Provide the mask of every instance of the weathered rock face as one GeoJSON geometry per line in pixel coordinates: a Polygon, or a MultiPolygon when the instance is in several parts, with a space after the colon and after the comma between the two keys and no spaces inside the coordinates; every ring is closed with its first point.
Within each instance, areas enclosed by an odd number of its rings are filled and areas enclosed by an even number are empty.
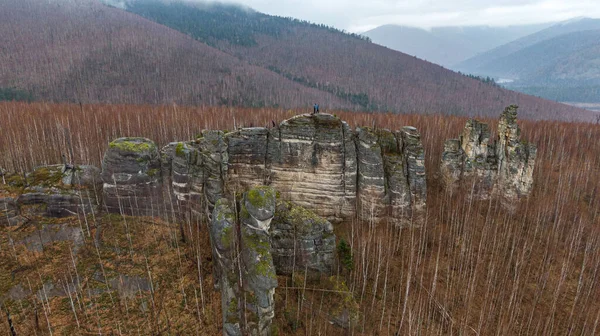
{"type": "Polygon", "coordinates": [[[271,252],[277,274],[290,275],[295,271],[306,272],[313,274],[332,274],[335,257],[336,239],[333,233],[333,226],[330,222],[311,211],[290,202],[278,202],[275,216],[271,224],[270,232],[272,244],[271,252]]]}
{"type": "Polygon", "coordinates": [[[274,295],[277,284],[276,274],[271,253],[271,245],[269,232],[276,206],[276,195],[275,190],[269,187],[257,187],[245,193],[240,208],[240,236],[243,289],[245,293],[245,328],[249,335],[267,336],[271,334],[271,324],[274,317],[275,304],[274,295]]]}
{"type": "Polygon", "coordinates": [[[294,270],[302,272],[306,271],[313,275],[332,275],[335,256],[335,237],[333,233],[333,225],[325,219],[302,207],[285,201],[277,201],[275,189],[265,186],[258,186],[251,189],[244,194],[238,206],[239,217],[232,208],[233,202],[223,198],[216,202],[210,224],[210,234],[216,287],[221,290],[224,330],[224,335],[237,335],[241,333],[251,335],[271,335],[271,322],[274,316],[274,293],[277,286],[276,274],[291,274],[294,270]]]}
{"type": "Polygon", "coordinates": [[[0,197],[0,226],[13,226],[17,225],[22,222],[23,219],[19,216],[19,210],[17,206],[17,203],[15,199],[11,197],[0,197]]]}
{"type": "Polygon", "coordinates": [[[228,154],[227,189],[233,192],[242,192],[256,186],[264,185],[269,174],[266,168],[269,134],[269,130],[265,128],[247,128],[226,134],[225,138],[228,146],[227,151],[228,154]]]}
{"type": "Polygon", "coordinates": [[[424,153],[419,134],[415,128],[405,127],[400,131],[393,133],[388,130],[372,130],[368,128],[359,128],[357,132],[358,172],[359,217],[365,220],[379,222],[386,220],[401,226],[406,225],[417,225],[423,220],[426,198],[426,184],[424,160],[424,153]]]}
{"type": "Polygon", "coordinates": [[[268,151],[267,166],[270,174],[267,182],[281,192],[283,199],[288,200],[314,211],[321,216],[333,221],[340,221],[344,219],[353,217],[355,212],[356,184],[356,162],[354,146],[352,142],[352,135],[347,125],[338,118],[327,114],[318,114],[313,116],[301,115],[292,118],[281,123],[278,129],[272,130],[268,145],[268,151]]]}
{"type": "Polygon", "coordinates": [[[229,156],[227,150],[227,144],[224,138],[224,133],[221,131],[202,131],[202,138],[198,139],[198,149],[202,157],[201,161],[203,169],[202,177],[203,181],[204,199],[206,203],[206,211],[209,216],[212,212],[214,205],[220,198],[224,197],[225,191],[225,184],[228,168],[229,156]]]}
{"type": "Polygon", "coordinates": [[[238,281],[238,248],[239,244],[237,234],[236,214],[232,209],[229,203],[226,199],[221,199],[215,204],[210,229],[211,240],[213,255],[214,277],[221,291],[223,326],[223,332],[224,336],[236,336],[241,335],[241,307],[240,305],[242,297],[238,281]]]}
{"type": "Polygon", "coordinates": [[[159,216],[163,207],[161,192],[161,164],[157,146],[150,140],[143,138],[120,138],[110,143],[102,162],[103,197],[104,205],[108,212],[139,216],[159,216]]]}
{"type": "Polygon", "coordinates": [[[505,198],[512,199],[527,195],[531,190],[533,181],[533,171],[535,163],[536,149],[534,145],[522,143],[520,139],[520,130],[516,122],[517,106],[510,106],[502,113],[498,129],[499,134],[497,141],[490,142],[490,133],[488,125],[475,120],[468,120],[459,139],[451,139],[446,141],[442,158],[441,171],[443,180],[447,187],[454,189],[459,184],[467,184],[475,198],[485,199],[494,193],[498,193],[505,198]]]}
{"type": "Polygon", "coordinates": [[[7,225],[17,225],[27,222],[26,218],[30,216],[60,217],[79,216],[85,217],[89,214],[94,214],[98,212],[99,198],[101,187],[100,169],[92,166],[78,166],[74,167],[62,165],[40,166],[24,177],[12,176],[8,185],[13,188],[13,195],[6,197],[2,196],[0,190],[0,224],[7,225]]]}
{"type": "Polygon", "coordinates": [[[162,150],[163,179],[170,191],[165,194],[165,199],[172,199],[170,207],[175,212],[199,212],[202,194],[206,212],[210,216],[215,202],[222,197],[242,192],[256,186],[269,185],[280,191],[283,200],[291,201],[310,210],[334,223],[355,218],[358,209],[361,218],[378,222],[388,220],[399,225],[415,225],[415,214],[423,212],[426,198],[426,190],[423,149],[418,132],[414,128],[406,127],[395,133],[385,130],[374,131],[366,128],[360,128],[354,133],[345,122],[334,116],[326,114],[300,115],[283,122],[276,128],[247,128],[225,134],[219,131],[204,131],[201,138],[194,141],[170,144],[162,150]]]}
{"type": "Polygon", "coordinates": [[[510,106],[502,113],[498,128],[499,138],[496,151],[497,155],[499,175],[499,183],[502,194],[509,198],[514,198],[528,195],[533,186],[533,174],[537,152],[537,148],[535,145],[522,142],[520,138],[520,130],[516,122],[517,114],[517,106],[510,106]]]}

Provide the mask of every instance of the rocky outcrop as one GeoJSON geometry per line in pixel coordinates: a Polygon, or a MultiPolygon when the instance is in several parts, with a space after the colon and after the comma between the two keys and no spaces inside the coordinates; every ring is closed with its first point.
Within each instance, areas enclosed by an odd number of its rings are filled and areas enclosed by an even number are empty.
{"type": "Polygon", "coordinates": [[[222,197],[241,193],[255,186],[269,185],[279,190],[282,199],[297,204],[334,223],[354,219],[358,213],[362,219],[378,222],[389,221],[398,225],[417,225],[422,217],[414,216],[423,213],[426,196],[424,153],[419,134],[415,128],[406,127],[396,133],[386,130],[372,130],[362,127],[353,132],[346,123],[334,116],[326,114],[299,115],[285,121],[275,128],[246,128],[224,134],[219,131],[204,131],[200,137],[194,141],[168,144],[161,152],[164,180],[168,191],[164,198],[171,201],[167,208],[177,212],[197,213],[204,206],[207,216],[211,215],[215,202],[222,197]]]}
{"type": "Polygon", "coordinates": [[[443,181],[449,189],[453,190],[459,185],[465,185],[473,196],[480,199],[485,199],[496,193],[507,199],[515,199],[519,197],[528,195],[531,190],[533,181],[533,172],[537,150],[535,145],[523,143],[520,138],[520,130],[516,122],[517,106],[510,106],[502,113],[498,128],[498,139],[490,143],[490,131],[488,125],[472,119],[467,122],[459,139],[451,139],[446,141],[442,155],[441,172],[443,181]]]}
{"type": "Polygon", "coordinates": [[[506,198],[515,198],[528,195],[533,187],[533,174],[537,152],[537,146],[520,140],[520,129],[516,123],[517,113],[517,106],[510,106],[502,113],[498,127],[498,140],[496,152],[497,156],[499,176],[500,191],[506,198]]]}
{"type": "Polygon", "coordinates": [[[110,143],[102,162],[103,195],[104,205],[108,212],[137,216],[159,216],[163,207],[161,184],[162,183],[160,158],[156,144],[150,140],[143,138],[120,138],[110,143]]]}
{"type": "Polygon", "coordinates": [[[274,292],[277,285],[277,279],[271,251],[271,242],[269,232],[272,220],[275,214],[276,196],[274,189],[267,187],[256,187],[245,193],[240,207],[240,239],[243,288],[245,300],[244,310],[245,322],[245,328],[248,335],[266,336],[271,334],[271,325],[275,312],[274,292]]]}
{"type": "Polygon", "coordinates": [[[0,197],[0,226],[14,226],[18,225],[24,221],[24,218],[19,215],[19,210],[15,198],[11,197],[0,197]]]}
{"type": "Polygon", "coordinates": [[[269,174],[266,168],[268,146],[269,142],[269,129],[256,127],[254,128],[245,128],[226,134],[225,137],[227,143],[228,163],[227,179],[226,184],[228,190],[239,193],[248,190],[253,187],[265,184],[269,174]]]}
{"type": "Polygon", "coordinates": [[[227,199],[221,199],[215,204],[210,229],[210,235],[213,254],[214,276],[215,281],[221,292],[223,327],[223,336],[237,336],[242,335],[241,330],[241,303],[242,297],[240,287],[238,280],[239,258],[236,216],[227,199]]]}
{"type": "Polygon", "coordinates": [[[364,220],[378,222],[387,220],[400,226],[411,225],[415,226],[422,222],[424,214],[426,198],[426,184],[424,160],[424,153],[419,134],[414,127],[405,127],[401,130],[394,133],[388,130],[374,130],[367,128],[359,128],[357,132],[358,172],[359,217],[364,220]]]}
{"type": "Polygon", "coordinates": [[[272,244],[271,251],[277,274],[290,275],[295,271],[306,272],[312,275],[332,274],[335,258],[336,238],[333,232],[333,225],[323,217],[318,216],[313,212],[290,202],[280,202],[277,205],[275,216],[271,224],[270,231],[272,244]]]}
{"type": "Polygon", "coordinates": [[[267,163],[269,174],[267,182],[282,193],[282,198],[293,202],[314,211],[319,215],[335,222],[354,217],[355,212],[356,184],[356,176],[357,170],[353,137],[347,124],[334,116],[326,114],[298,115],[281,123],[278,128],[272,131],[268,142],[267,163]]]}
{"type": "Polygon", "coordinates": [[[57,218],[75,216],[85,217],[98,212],[99,200],[101,185],[100,170],[92,166],[81,166],[54,165],[39,167],[24,176],[12,175],[7,185],[8,189],[12,189],[12,193],[9,198],[1,195],[7,191],[0,190],[0,225],[18,225],[24,223],[30,216],[40,216],[57,218]]]}
{"type": "Polygon", "coordinates": [[[235,213],[232,201],[222,198],[216,202],[210,224],[210,233],[213,261],[215,284],[221,291],[224,331],[224,335],[230,336],[243,334],[254,335],[271,335],[271,322],[274,317],[274,295],[277,284],[276,274],[290,274],[295,271],[306,272],[312,275],[332,275],[335,256],[335,237],[332,224],[325,219],[302,207],[285,201],[277,200],[277,193],[273,188],[265,186],[257,186],[244,193],[236,208],[240,214],[235,213]]]}

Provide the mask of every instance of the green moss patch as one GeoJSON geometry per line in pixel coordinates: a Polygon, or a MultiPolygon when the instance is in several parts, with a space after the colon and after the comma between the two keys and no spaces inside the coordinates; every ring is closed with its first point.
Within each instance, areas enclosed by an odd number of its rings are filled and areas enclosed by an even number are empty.
{"type": "Polygon", "coordinates": [[[126,152],[143,152],[150,151],[156,147],[154,144],[143,138],[122,138],[114,141],[109,144],[109,147],[120,150],[126,152]]]}

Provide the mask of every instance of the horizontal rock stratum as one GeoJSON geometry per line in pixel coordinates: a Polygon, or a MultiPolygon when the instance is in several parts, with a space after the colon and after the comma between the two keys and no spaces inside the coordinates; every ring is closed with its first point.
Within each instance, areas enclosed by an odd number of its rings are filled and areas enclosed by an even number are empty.
{"type": "MultiPolygon", "coordinates": [[[[426,184],[423,148],[418,131],[410,126],[394,132],[382,129],[360,128],[352,130],[347,123],[332,115],[326,114],[306,114],[293,117],[272,128],[244,128],[228,133],[217,131],[204,131],[197,140],[168,144],[161,152],[164,196],[172,198],[170,203],[178,214],[198,215],[202,212],[209,216],[217,200],[227,195],[243,192],[254,186],[268,185],[280,192],[283,200],[289,201],[310,210],[334,223],[357,218],[377,223],[387,221],[400,226],[418,225],[423,217],[426,199],[426,184]]],[[[145,177],[139,185],[140,197],[150,197],[145,177]]],[[[114,158],[113,152],[121,155],[119,147],[111,145],[105,158],[114,158]]],[[[132,184],[124,180],[123,195],[130,195],[132,184]]],[[[115,177],[103,175],[107,186],[113,188],[115,177]]],[[[140,174],[147,174],[149,165],[140,161],[140,174]]],[[[102,167],[116,171],[120,170],[105,163],[102,167]]],[[[137,143],[145,140],[128,139],[137,143]]],[[[118,143],[125,141],[119,138],[118,143]]]]}

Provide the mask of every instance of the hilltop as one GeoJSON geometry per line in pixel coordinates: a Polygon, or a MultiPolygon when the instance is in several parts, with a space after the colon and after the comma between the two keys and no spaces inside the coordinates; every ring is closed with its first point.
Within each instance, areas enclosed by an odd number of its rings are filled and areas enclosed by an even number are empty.
{"type": "Polygon", "coordinates": [[[23,90],[39,100],[82,102],[247,106],[306,107],[317,101],[326,109],[338,108],[356,110],[491,116],[509,104],[521,105],[522,117],[532,119],[594,120],[591,112],[502,89],[448,70],[441,67],[377,45],[360,36],[348,34],[322,25],[271,16],[229,5],[197,6],[184,3],[128,2],[127,11],[91,0],[76,0],[61,4],[27,0],[21,1],[9,0],[0,5],[0,43],[3,47],[0,61],[8,66],[2,67],[0,86],[23,90]]]}

